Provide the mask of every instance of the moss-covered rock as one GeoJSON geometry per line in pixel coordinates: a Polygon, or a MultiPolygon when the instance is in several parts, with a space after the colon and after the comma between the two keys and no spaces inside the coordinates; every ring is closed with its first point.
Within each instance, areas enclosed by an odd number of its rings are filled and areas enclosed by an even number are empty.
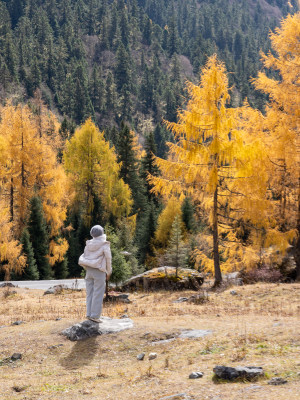
{"type": "Polygon", "coordinates": [[[153,291],[162,290],[199,290],[204,280],[203,275],[195,270],[191,269],[179,269],[177,278],[176,275],[176,269],[172,267],[160,267],[147,271],[142,274],[133,277],[127,280],[122,286],[122,290],[130,291],[143,290],[153,291]]]}

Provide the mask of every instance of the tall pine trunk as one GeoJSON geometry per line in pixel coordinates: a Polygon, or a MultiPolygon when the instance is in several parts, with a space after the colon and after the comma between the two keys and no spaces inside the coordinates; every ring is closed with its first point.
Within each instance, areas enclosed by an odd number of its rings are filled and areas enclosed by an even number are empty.
{"type": "Polygon", "coordinates": [[[213,248],[214,268],[214,272],[215,278],[214,287],[219,286],[222,281],[222,276],[220,267],[219,246],[218,225],[218,186],[217,184],[214,192],[213,213],[213,248]]]}

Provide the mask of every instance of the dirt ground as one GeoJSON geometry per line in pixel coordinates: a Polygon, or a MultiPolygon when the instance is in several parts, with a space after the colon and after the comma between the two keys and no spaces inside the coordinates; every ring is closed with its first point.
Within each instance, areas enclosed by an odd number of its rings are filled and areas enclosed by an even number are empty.
{"type": "Polygon", "coordinates": [[[65,292],[59,295],[43,295],[43,291],[20,289],[0,289],[0,400],[26,399],[31,400],[55,399],[60,400],[72,399],[153,400],[179,393],[185,393],[196,400],[275,399],[296,400],[300,390],[300,284],[257,284],[246,286],[229,288],[219,293],[209,293],[209,301],[203,304],[172,303],[181,296],[191,296],[193,292],[134,293],[130,295],[131,304],[105,304],[102,315],[117,318],[126,313],[134,322],[134,328],[117,334],[105,335],[78,342],[71,342],[60,334],[62,330],[77,322],[85,319],[85,292],[65,292]],[[259,366],[264,368],[265,377],[256,382],[213,383],[213,369],[215,365],[238,366],[259,366]],[[213,331],[208,336],[196,339],[178,339],[163,341],[186,329],[197,329],[213,331]],[[286,384],[279,386],[267,385],[271,377],[281,377],[287,380],[286,384]],[[202,379],[189,380],[189,373],[199,370],[205,374],[202,379]],[[13,353],[22,353],[22,360],[8,361],[13,353]],[[148,355],[152,352],[157,353],[157,358],[149,362],[148,355]],[[138,361],[136,357],[142,352],[146,353],[144,361],[138,361]],[[18,320],[24,322],[19,325],[11,325],[18,320]],[[237,294],[230,294],[233,289],[237,294]]]}

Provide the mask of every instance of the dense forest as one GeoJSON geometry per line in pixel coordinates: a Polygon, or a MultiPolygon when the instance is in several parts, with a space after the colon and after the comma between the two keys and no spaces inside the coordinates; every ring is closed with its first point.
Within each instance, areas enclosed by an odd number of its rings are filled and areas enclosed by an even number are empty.
{"type": "Polygon", "coordinates": [[[77,263],[92,224],[99,223],[104,226],[111,244],[115,267],[112,279],[117,282],[146,268],[173,262],[205,271],[216,271],[216,263],[223,265],[223,271],[262,268],[266,275],[280,279],[289,272],[286,249],[295,247],[300,227],[297,205],[299,141],[295,108],[289,113],[285,104],[296,96],[298,85],[291,81],[295,92],[289,97],[289,79],[299,68],[299,50],[296,45],[290,48],[283,43],[297,39],[299,27],[299,8],[296,0],[244,0],[240,1],[202,0],[97,0],[1,0],[0,5],[0,100],[2,105],[0,128],[0,176],[1,226],[0,245],[1,278],[40,279],[80,276],[81,270],[77,263]],[[201,90],[213,94],[216,87],[206,82],[212,70],[219,80],[214,83],[223,90],[212,122],[205,117],[212,109],[201,90]],[[218,118],[226,125],[216,127],[224,136],[221,143],[229,141],[222,152],[214,140],[214,133],[204,125],[213,126],[218,118]],[[194,140],[205,148],[206,155],[184,154],[179,149],[189,150],[194,140]],[[274,94],[274,83],[286,80],[286,98],[279,100],[274,94]],[[268,34],[279,26],[284,17],[290,24],[278,34],[282,44],[268,34]],[[203,132],[202,138],[190,136],[190,126],[196,123],[194,118],[202,119],[197,129],[203,132]],[[290,57],[295,58],[294,73],[282,66],[290,57]],[[284,142],[278,127],[283,122],[290,127],[284,142]],[[185,170],[182,165],[202,164],[202,172],[191,169],[185,170]],[[263,220],[252,216],[254,206],[267,217],[263,220]],[[171,188],[172,172],[175,181],[183,177],[186,182],[171,188]],[[248,200],[239,203],[227,196],[234,193],[248,200]],[[252,199],[251,190],[258,184],[259,199],[252,199]],[[242,160],[233,154],[259,154],[242,160]],[[236,134],[236,129],[246,131],[248,140],[236,134]],[[267,152],[270,165],[258,157],[267,152]],[[254,132],[262,144],[265,148],[256,147],[254,132]],[[228,117],[226,110],[236,110],[236,115],[228,117]],[[233,148],[235,141],[249,147],[233,148]],[[240,180],[252,184],[238,186],[240,180]],[[282,155],[280,146],[284,146],[287,152],[282,155]],[[258,180],[256,168],[263,175],[258,180]],[[204,172],[212,179],[203,179],[204,172]],[[278,54],[279,65],[273,60],[278,54]],[[194,116],[190,121],[185,112],[194,116]],[[197,101],[197,87],[201,88],[197,101]],[[193,115],[194,103],[198,111],[193,115]],[[269,132],[267,140],[262,132],[269,132]],[[258,72],[263,70],[265,79],[258,72]]]}

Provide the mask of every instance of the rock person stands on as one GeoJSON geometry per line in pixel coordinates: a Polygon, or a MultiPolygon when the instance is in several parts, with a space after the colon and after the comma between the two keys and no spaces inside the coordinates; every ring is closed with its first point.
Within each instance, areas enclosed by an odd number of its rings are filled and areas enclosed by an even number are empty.
{"type": "Polygon", "coordinates": [[[96,225],[91,228],[90,234],[94,238],[86,241],[86,245],[84,250],[84,254],[81,255],[78,262],[86,271],[85,282],[86,280],[86,296],[87,318],[92,321],[99,323],[102,310],[103,299],[106,286],[106,275],[109,279],[112,272],[110,242],[106,241],[106,236],[103,229],[100,225],[96,225]]]}

